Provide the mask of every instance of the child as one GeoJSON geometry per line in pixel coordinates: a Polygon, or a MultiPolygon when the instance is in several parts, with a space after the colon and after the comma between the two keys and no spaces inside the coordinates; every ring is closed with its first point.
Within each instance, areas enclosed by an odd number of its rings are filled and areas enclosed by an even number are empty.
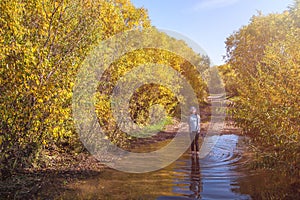
{"type": "Polygon", "coordinates": [[[189,122],[189,128],[190,136],[192,141],[191,148],[192,153],[194,154],[196,149],[196,153],[199,154],[199,141],[198,143],[200,132],[200,121],[201,123],[200,117],[197,113],[197,109],[195,107],[191,107],[190,112],[191,110],[191,115],[190,113],[188,124],[189,122]]]}

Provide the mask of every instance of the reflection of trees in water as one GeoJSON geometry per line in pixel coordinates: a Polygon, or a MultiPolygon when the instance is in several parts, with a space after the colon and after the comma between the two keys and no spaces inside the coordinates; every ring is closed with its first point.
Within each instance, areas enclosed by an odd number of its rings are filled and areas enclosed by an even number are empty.
{"type": "Polygon", "coordinates": [[[190,198],[199,199],[201,199],[201,192],[203,191],[203,187],[201,178],[200,167],[199,159],[198,155],[192,155],[191,158],[191,166],[190,183],[190,190],[192,193],[193,194],[189,195],[190,198]]]}
{"type": "Polygon", "coordinates": [[[237,180],[238,184],[241,187],[235,192],[243,194],[247,194],[253,199],[300,199],[300,189],[299,191],[300,186],[295,182],[297,180],[287,176],[276,170],[264,170],[259,173],[246,176],[242,177],[237,180]],[[288,184],[294,180],[294,184],[288,184]]]}

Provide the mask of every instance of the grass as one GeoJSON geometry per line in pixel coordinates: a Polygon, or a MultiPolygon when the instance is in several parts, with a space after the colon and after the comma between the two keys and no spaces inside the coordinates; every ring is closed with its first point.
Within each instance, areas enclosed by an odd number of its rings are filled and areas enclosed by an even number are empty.
{"type": "Polygon", "coordinates": [[[172,118],[170,117],[165,117],[165,118],[152,125],[146,125],[142,128],[143,129],[136,132],[137,134],[138,132],[139,137],[150,137],[161,131],[163,131],[167,125],[169,125],[173,124],[172,118]]]}

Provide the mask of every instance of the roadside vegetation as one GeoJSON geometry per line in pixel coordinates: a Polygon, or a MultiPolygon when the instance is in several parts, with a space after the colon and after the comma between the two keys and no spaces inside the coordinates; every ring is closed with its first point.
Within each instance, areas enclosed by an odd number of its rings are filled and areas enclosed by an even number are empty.
{"type": "MultiPolygon", "coordinates": [[[[96,105],[95,106],[99,121],[110,139],[119,146],[126,147],[130,144],[131,137],[119,130],[111,111],[110,95],[118,79],[136,66],[150,63],[170,66],[188,79],[197,90],[198,102],[203,103],[207,94],[205,84],[196,68],[202,72],[209,68],[206,58],[197,54],[183,42],[170,37],[152,27],[146,10],[142,8],[135,8],[129,0],[71,0],[45,1],[25,0],[2,0],[0,4],[0,25],[1,29],[0,42],[0,147],[0,178],[8,177],[18,169],[46,167],[50,164],[49,153],[67,152],[74,156],[85,151],[75,131],[71,108],[72,98],[72,91],[78,69],[88,53],[100,42],[126,30],[151,28],[153,36],[157,38],[157,43],[164,44],[166,48],[172,46],[190,57],[196,65],[187,62],[180,56],[168,51],[153,49],[142,49],[129,52],[113,63],[100,79],[96,105]]],[[[161,85],[147,84],[134,93],[130,102],[130,115],[134,121],[142,126],[149,124],[149,108],[157,104],[162,105],[167,112],[167,116],[174,117],[179,111],[177,107],[178,101],[174,96],[171,91],[161,85]]],[[[166,122],[156,122],[159,124],[152,124],[151,129],[161,128],[166,122]]],[[[161,71],[162,77],[165,72],[161,71]]]]}
{"type": "Polygon", "coordinates": [[[233,107],[230,109],[230,113],[237,126],[243,129],[244,133],[252,138],[253,144],[253,148],[257,154],[255,166],[261,168],[278,168],[284,172],[290,173],[299,177],[300,169],[300,65],[300,1],[295,1],[294,4],[282,13],[266,15],[259,13],[251,19],[249,24],[243,27],[228,37],[226,42],[227,54],[227,63],[219,68],[221,76],[223,77],[228,96],[232,102],[233,107]]]}

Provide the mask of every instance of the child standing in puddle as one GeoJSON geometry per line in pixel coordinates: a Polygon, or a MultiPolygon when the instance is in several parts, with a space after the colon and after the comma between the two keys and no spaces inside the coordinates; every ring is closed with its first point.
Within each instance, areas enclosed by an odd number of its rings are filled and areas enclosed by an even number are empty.
{"type": "Polygon", "coordinates": [[[199,141],[200,129],[200,125],[201,119],[200,121],[200,116],[201,115],[197,114],[197,110],[196,107],[191,107],[190,111],[191,113],[189,117],[188,124],[189,122],[189,129],[190,137],[192,141],[191,146],[191,150],[193,154],[195,153],[199,154],[199,141]]]}

